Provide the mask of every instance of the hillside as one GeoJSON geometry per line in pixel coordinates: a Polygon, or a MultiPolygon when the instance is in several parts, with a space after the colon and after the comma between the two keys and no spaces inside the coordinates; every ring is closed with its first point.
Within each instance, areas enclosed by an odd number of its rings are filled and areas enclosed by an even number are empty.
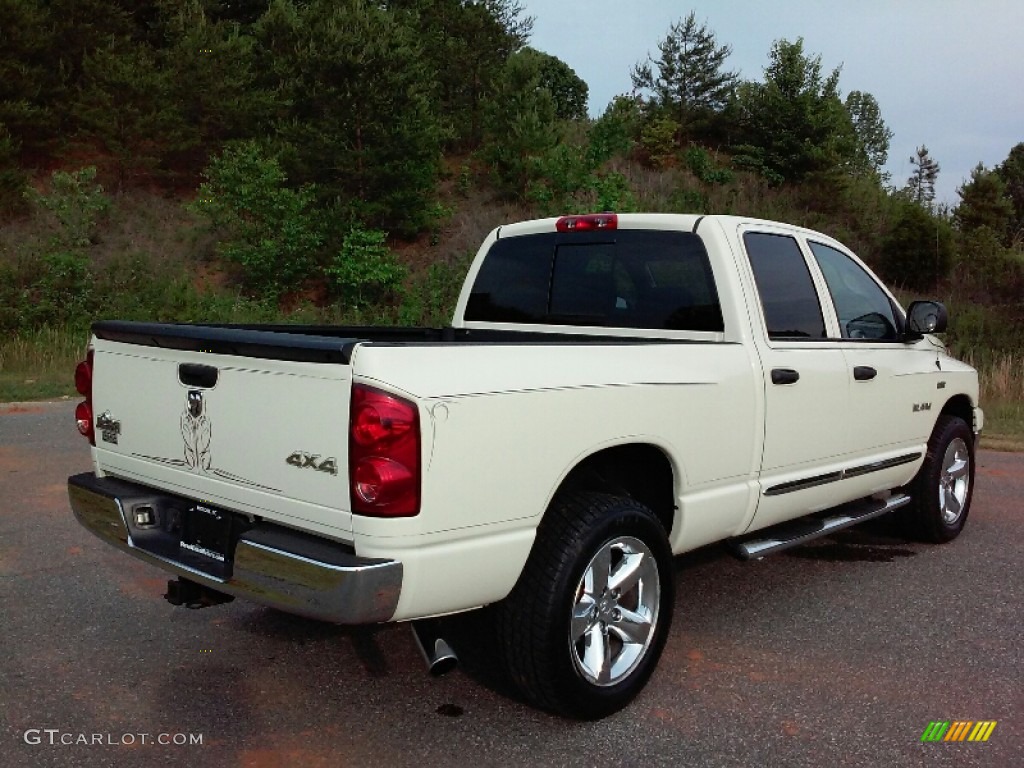
{"type": "Polygon", "coordinates": [[[739,81],[726,67],[729,49],[691,14],[670,27],[655,57],[633,72],[634,94],[617,97],[597,120],[586,117],[587,86],[563,61],[528,46],[531,23],[514,0],[341,0],[151,3],[0,0],[0,251],[0,398],[13,399],[61,394],[90,322],[98,317],[218,322],[269,320],[440,325],[446,322],[468,261],[486,232],[502,221],[596,209],[731,213],[788,221],[825,231],[849,245],[905,296],[936,296],[951,305],[950,346],[980,365],[1000,431],[1024,433],[1024,143],[1008,149],[1007,161],[992,169],[978,167],[952,210],[933,204],[937,165],[922,146],[906,183],[882,175],[890,134],[871,93],[841,89],[839,69],[829,73],[800,40],[774,43],[761,81],[739,81]]]}

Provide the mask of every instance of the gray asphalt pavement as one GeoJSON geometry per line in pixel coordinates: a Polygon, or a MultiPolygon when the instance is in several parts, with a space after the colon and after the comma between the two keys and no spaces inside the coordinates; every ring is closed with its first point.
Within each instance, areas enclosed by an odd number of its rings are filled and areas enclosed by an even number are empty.
{"type": "Polygon", "coordinates": [[[1024,629],[1024,455],[980,451],[972,516],[962,537],[949,545],[931,546],[900,540],[884,521],[756,562],[742,564],[715,547],[678,558],[676,616],[664,656],[647,689],[630,708],[600,723],[576,723],[533,710],[489,684],[486,666],[430,679],[404,625],[352,630],[299,619],[244,602],[191,612],[162,600],[166,575],[110,548],[78,526],[67,505],[65,477],[90,468],[87,447],[73,427],[73,402],[0,406],[0,766],[460,766],[1012,766],[1024,764],[1024,689],[1021,634],[1024,629]],[[921,743],[923,730],[934,720],[997,721],[986,743],[921,743]]]}

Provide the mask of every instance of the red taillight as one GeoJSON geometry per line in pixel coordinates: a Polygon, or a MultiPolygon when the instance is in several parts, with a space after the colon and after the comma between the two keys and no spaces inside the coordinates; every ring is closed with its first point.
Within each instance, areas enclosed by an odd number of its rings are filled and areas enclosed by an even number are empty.
{"type": "Polygon", "coordinates": [[[93,354],[90,349],[86,360],[81,362],[76,366],[75,375],[75,387],[78,393],[91,400],[92,388],[92,360],[93,354]]]}
{"type": "Polygon", "coordinates": [[[617,230],[617,214],[611,213],[603,213],[595,214],[564,216],[558,219],[556,223],[556,231],[562,232],[617,230]]]}
{"type": "Polygon", "coordinates": [[[91,404],[87,401],[83,401],[78,404],[75,411],[75,415],[78,431],[84,436],[90,440],[90,443],[95,444],[94,437],[93,415],[91,404]]]}
{"type": "Polygon", "coordinates": [[[95,438],[92,403],[92,379],[94,354],[92,349],[89,349],[86,360],[79,363],[76,367],[74,378],[76,390],[86,399],[76,407],[75,415],[78,431],[89,440],[91,445],[95,445],[95,438]]]}
{"type": "Polygon", "coordinates": [[[414,516],[419,513],[421,476],[420,469],[420,434],[418,409],[414,403],[366,386],[353,385],[350,420],[349,461],[350,493],[353,511],[359,514],[381,517],[414,516]]]}

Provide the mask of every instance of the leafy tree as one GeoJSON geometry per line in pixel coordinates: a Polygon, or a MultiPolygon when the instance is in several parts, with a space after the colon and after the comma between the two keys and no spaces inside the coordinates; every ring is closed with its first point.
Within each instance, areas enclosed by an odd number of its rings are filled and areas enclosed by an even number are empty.
{"type": "Polygon", "coordinates": [[[940,169],[939,163],[931,157],[926,146],[922,145],[916,151],[915,155],[910,157],[910,161],[915,169],[908,180],[905,190],[910,199],[917,204],[926,208],[930,207],[935,197],[935,185],[940,169]]]}
{"type": "Polygon", "coordinates": [[[888,279],[912,289],[928,290],[948,274],[952,262],[953,246],[950,225],[913,201],[904,200],[900,204],[891,230],[882,245],[882,270],[888,279]]]}
{"type": "Polygon", "coordinates": [[[877,100],[869,93],[854,90],[848,94],[845,104],[851,120],[856,140],[855,170],[875,173],[880,175],[887,159],[890,142],[894,134],[883,121],[877,100]]]}
{"type": "Polygon", "coordinates": [[[53,324],[86,323],[91,320],[98,306],[95,285],[96,268],[92,265],[90,249],[99,239],[100,227],[112,203],[96,180],[96,168],[91,166],[73,172],[55,171],[51,176],[49,188],[41,193],[30,187],[26,196],[39,209],[52,215],[56,225],[51,236],[40,246],[15,253],[15,259],[0,267],[0,327],[17,330],[53,324]]]}
{"type": "Polygon", "coordinates": [[[1006,186],[999,174],[988,170],[980,163],[972,171],[970,180],[957,189],[961,200],[954,213],[954,219],[962,233],[987,226],[1001,238],[1008,239],[1009,232],[1014,213],[1013,203],[1006,195],[1006,186]]]}
{"type": "Polygon", "coordinates": [[[672,24],[667,35],[658,45],[659,55],[635,66],[632,72],[633,88],[651,92],[651,102],[676,121],[683,133],[707,122],[710,117],[722,109],[731,96],[737,83],[737,73],[723,70],[724,63],[733,50],[729,45],[718,45],[714,34],[706,25],[697,23],[695,14],[691,11],[687,17],[672,24]]]}
{"type": "Polygon", "coordinates": [[[371,226],[411,233],[424,224],[439,169],[440,125],[433,98],[434,85],[429,68],[424,63],[415,32],[382,5],[364,0],[314,0],[301,6],[288,0],[276,0],[255,28],[263,49],[263,60],[273,74],[271,86],[280,92],[284,106],[276,123],[277,133],[286,146],[282,159],[296,183],[316,183],[324,200],[338,200],[345,218],[351,217],[371,226]]]}
{"type": "Polygon", "coordinates": [[[584,120],[587,116],[588,85],[566,63],[554,56],[527,47],[523,49],[520,55],[537,58],[539,70],[539,87],[548,90],[554,101],[556,118],[563,120],[584,120]]]}
{"type": "Polygon", "coordinates": [[[763,83],[744,83],[739,88],[736,106],[743,140],[735,149],[741,163],[755,168],[774,182],[788,181],[798,182],[812,175],[834,172],[848,166],[855,156],[856,139],[850,115],[838,94],[839,68],[824,76],[820,55],[812,57],[805,54],[802,37],[795,42],[780,40],[773,45],[763,83]]]}
{"type": "Polygon", "coordinates": [[[313,276],[315,264],[325,239],[323,223],[315,204],[316,194],[313,188],[288,189],[285,185],[286,177],[277,160],[268,156],[256,142],[248,141],[228,148],[211,162],[191,209],[206,216],[226,234],[218,245],[220,255],[241,267],[243,282],[252,292],[274,297],[313,276]]]}

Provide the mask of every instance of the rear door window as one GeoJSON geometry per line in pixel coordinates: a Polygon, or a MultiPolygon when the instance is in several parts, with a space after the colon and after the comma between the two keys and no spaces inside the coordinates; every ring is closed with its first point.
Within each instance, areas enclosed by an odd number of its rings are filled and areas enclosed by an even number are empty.
{"type": "Polygon", "coordinates": [[[498,240],[488,253],[472,289],[465,315],[466,321],[477,321],[722,332],[724,328],[719,300],[707,253],[698,235],[675,231],[621,230],[608,233],[539,234],[498,240]]]}

